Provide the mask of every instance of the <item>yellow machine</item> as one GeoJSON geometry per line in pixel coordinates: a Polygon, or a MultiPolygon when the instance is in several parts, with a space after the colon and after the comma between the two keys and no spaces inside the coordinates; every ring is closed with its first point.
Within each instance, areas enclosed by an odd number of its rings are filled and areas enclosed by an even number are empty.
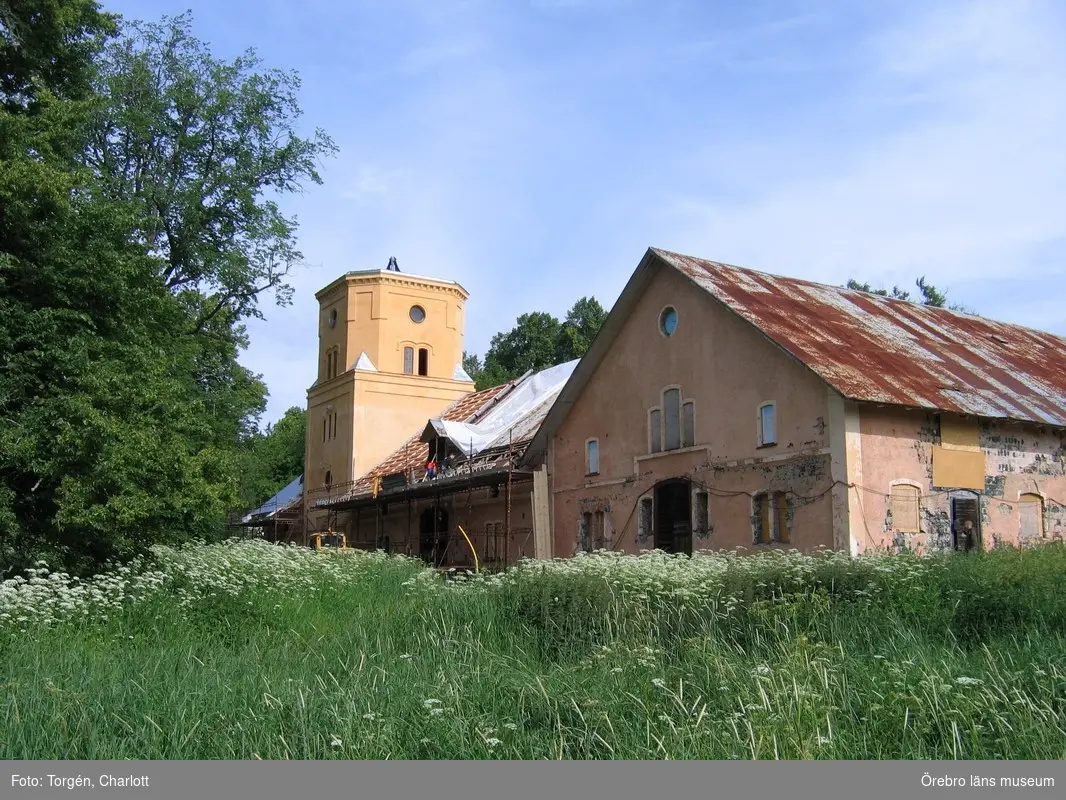
{"type": "Polygon", "coordinates": [[[312,536],[314,549],[319,551],[328,550],[347,551],[351,548],[348,547],[345,534],[331,531],[326,531],[313,534],[312,536]]]}

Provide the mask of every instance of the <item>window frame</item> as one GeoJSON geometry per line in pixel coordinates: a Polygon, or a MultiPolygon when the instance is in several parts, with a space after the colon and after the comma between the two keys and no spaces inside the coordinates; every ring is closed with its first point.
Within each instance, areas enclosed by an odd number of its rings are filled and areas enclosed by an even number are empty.
{"type": "Polygon", "coordinates": [[[890,490],[888,499],[889,509],[892,513],[892,531],[900,533],[922,533],[921,509],[922,505],[923,491],[920,483],[912,479],[897,479],[890,482],[890,490]],[[896,488],[901,487],[913,488],[917,493],[915,497],[916,503],[914,522],[915,528],[900,527],[897,520],[894,505],[896,488]]]}
{"type": "Polygon", "coordinates": [[[660,335],[665,339],[671,339],[676,333],[679,323],[679,313],[676,306],[672,304],[666,304],[661,308],[657,317],[657,329],[660,335]],[[673,331],[667,333],[665,323],[667,315],[672,312],[675,320],[673,331]]]}
{"type": "Polygon", "coordinates": [[[662,411],[661,407],[653,407],[648,410],[648,452],[652,454],[663,453],[662,411]],[[655,423],[656,415],[658,415],[658,421],[655,423]]]}
{"type": "Polygon", "coordinates": [[[788,520],[789,503],[787,491],[776,491],[769,494],[772,513],[771,526],[772,524],[771,541],[781,544],[791,544],[791,527],[788,520]]]}
{"type": "Polygon", "coordinates": [[[429,347],[419,347],[417,354],[418,358],[417,365],[417,374],[421,377],[427,377],[429,373],[429,347]]]}
{"type": "Polygon", "coordinates": [[[760,490],[752,495],[751,502],[752,536],[754,545],[768,545],[772,543],[773,539],[772,505],[770,493],[765,490],[760,490]],[[758,522],[758,528],[755,527],[758,522]]]}
{"type": "Polygon", "coordinates": [[[585,472],[586,476],[596,476],[600,474],[600,460],[599,441],[598,437],[591,437],[585,440],[585,472]],[[593,452],[596,455],[593,464],[593,452]]]}
{"type": "Polygon", "coordinates": [[[415,349],[413,346],[405,345],[402,352],[402,370],[404,375],[413,375],[415,368],[415,349]]]}
{"type": "Polygon", "coordinates": [[[777,406],[776,401],[765,401],[760,403],[757,409],[757,446],[760,448],[776,446],[779,442],[779,419],[777,413],[777,406]],[[765,435],[764,414],[764,409],[771,409],[771,414],[773,426],[773,436],[772,440],[768,441],[765,435]]]}
{"type": "Polygon", "coordinates": [[[1035,541],[1040,541],[1045,540],[1047,536],[1046,523],[1046,498],[1042,492],[1036,491],[1018,491],[1019,519],[1019,527],[1018,532],[1020,544],[1022,540],[1022,504],[1028,505],[1031,504],[1037,506],[1037,530],[1035,541]],[[1036,502],[1022,499],[1028,497],[1037,498],[1036,502]]]}

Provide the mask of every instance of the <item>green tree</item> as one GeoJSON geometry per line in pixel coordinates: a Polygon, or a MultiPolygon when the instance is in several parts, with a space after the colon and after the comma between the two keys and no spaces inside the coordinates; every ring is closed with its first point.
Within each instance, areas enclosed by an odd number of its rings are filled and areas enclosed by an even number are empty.
{"type": "Polygon", "coordinates": [[[295,478],[303,474],[304,469],[306,434],[306,410],[299,407],[290,407],[276,424],[268,425],[264,433],[256,432],[247,439],[241,494],[242,508],[249,509],[259,506],[295,478]]]}
{"type": "Polygon", "coordinates": [[[514,379],[531,370],[540,370],[554,365],[561,324],[554,316],[544,312],[532,312],[520,316],[515,327],[509,332],[495,334],[485,357],[481,378],[486,386],[498,385],[514,379]]]}
{"type": "Polygon", "coordinates": [[[479,390],[502,384],[515,379],[530,370],[537,371],[581,357],[585,354],[606,318],[606,313],[594,296],[579,299],[572,307],[563,322],[546,312],[534,312],[521,315],[517,320],[516,326],[509,331],[495,334],[482,364],[475,355],[464,353],[464,367],[474,379],[479,390]]]}
{"type": "Polygon", "coordinates": [[[598,301],[593,297],[583,297],[571,308],[561,325],[556,346],[556,363],[564,363],[583,356],[588,350],[606,318],[606,312],[598,301]]]}
{"type": "MultiPolygon", "coordinates": [[[[116,96],[97,96],[89,88],[111,86],[119,77],[113,48],[102,73],[96,74],[93,59],[116,26],[91,0],[0,2],[0,350],[5,354],[0,376],[0,569],[22,566],[41,556],[77,571],[140,553],[153,543],[219,534],[226,514],[239,503],[242,447],[263,409],[265,387],[235,360],[245,336],[240,320],[255,314],[256,288],[267,282],[280,289],[280,264],[263,253],[292,257],[292,236],[254,187],[291,188],[300,170],[270,172],[276,163],[264,153],[266,177],[246,174],[248,192],[218,172],[198,211],[190,185],[212,177],[195,171],[226,137],[187,139],[171,155],[184,165],[176,172],[142,154],[115,171],[111,144],[120,140],[137,149],[148,141],[127,135],[137,125],[163,125],[171,113],[144,91],[122,104],[116,96]],[[164,230],[162,238],[151,235],[153,213],[164,230]],[[240,209],[220,223],[217,208],[240,209]],[[187,188],[174,200],[172,181],[187,188]]],[[[271,123],[248,115],[240,118],[253,143],[271,123]]],[[[228,98],[234,108],[264,100],[248,95],[228,98]]],[[[148,62],[167,75],[172,62],[148,62]]]]}
{"type": "MultiPolygon", "coordinates": [[[[922,299],[916,302],[933,307],[946,308],[951,310],[969,313],[974,313],[962,305],[948,303],[946,294],[937,289],[934,285],[927,283],[924,276],[917,279],[915,283],[922,299]]],[[[897,299],[912,301],[911,294],[894,286],[890,292],[883,288],[874,288],[868,283],[860,283],[853,279],[849,279],[845,288],[897,299]]]]}
{"type": "Polygon", "coordinates": [[[292,300],[285,278],[302,257],[295,242],[296,220],[282,215],[272,197],[300,190],[305,182],[322,183],[316,163],[337,150],[329,137],[319,129],[309,138],[298,137],[294,127],[301,114],[296,98],[300,83],[296,73],[264,68],[254,49],[229,62],[218,59],[192,33],[190,13],[153,23],[132,22],[126,34],[105,49],[97,88],[105,101],[99,112],[86,159],[111,197],[130,202],[140,211],[137,232],[151,252],[160,256],[163,282],[189,306],[192,330],[217,335],[245,317],[261,317],[258,296],[269,290],[282,305],[292,300]]]}

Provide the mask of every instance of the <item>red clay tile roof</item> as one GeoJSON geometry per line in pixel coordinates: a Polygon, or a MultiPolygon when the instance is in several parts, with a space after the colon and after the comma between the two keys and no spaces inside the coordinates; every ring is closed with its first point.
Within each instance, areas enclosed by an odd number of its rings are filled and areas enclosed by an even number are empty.
{"type": "Polygon", "coordinates": [[[652,248],[654,254],[733,310],[848,399],[932,409],[1066,427],[1066,338],[981,317],[797,279],[776,276],[652,248]]]}

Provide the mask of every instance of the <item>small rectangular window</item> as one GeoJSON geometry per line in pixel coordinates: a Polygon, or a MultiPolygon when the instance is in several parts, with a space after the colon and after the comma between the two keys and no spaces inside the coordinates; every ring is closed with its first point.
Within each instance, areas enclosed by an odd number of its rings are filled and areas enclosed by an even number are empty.
{"type": "Polygon", "coordinates": [[[414,349],[411,347],[405,347],[403,353],[403,370],[404,374],[414,374],[414,349]]]}
{"type": "Polygon", "coordinates": [[[658,453],[662,451],[661,412],[659,409],[653,409],[649,415],[649,422],[651,445],[651,453],[658,453]]]}
{"type": "Polygon", "coordinates": [[[668,389],[663,396],[663,411],[665,424],[664,439],[665,437],[664,448],[667,452],[681,447],[680,393],[679,389],[668,389]]]}
{"type": "Polygon", "coordinates": [[[892,519],[892,528],[897,531],[904,532],[916,532],[920,531],[919,522],[919,487],[907,484],[898,484],[891,487],[890,504],[892,519]]]}
{"type": "Polygon", "coordinates": [[[691,447],[695,446],[694,416],[694,403],[690,401],[683,404],[683,447],[691,447]]]}
{"type": "Polygon", "coordinates": [[[767,544],[771,541],[770,512],[770,508],[767,495],[763,494],[754,495],[753,502],[753,518],[754,538],[756,543],[767,544]]]}
{"type": "Polygon", "coordinates": [[[324,418],[322,424],[323,428],[322,437],[323,442],[327,441],[328,433],[328,419],[324,418]]]}
{"type": "Polygon", "coordinates": [[[760,407],[759,422],[760,420],[760,445],[769,445],[776,444],[777,440],[776,435],[776,417],[774,404],[766,404],[760,407]]]}
{"type": "Polygon", "coordinates": [[[418,351],[418,374],[421,376],[428,376],[428,361],[429,353],[428,349],[423,348],[418,351]]]}
{"type": "Polygon", "coordinates": [[[595,475],[599,473],[599,465],[598,440],[589,440],[586,445],[587,474],[591,475],[595,475]]]}
{"type": "Polygon", "coordinates": [[[790,531],[788,517],[788,511],[787,494],[784,492],[776,492],[773,497],[774,503],[774,538],[777,542],[784,543],[790,543],[790,531]]]}
{"type": "Polygon", "coordinates": [[[709,534],[710,525],[709,514],[709,496],[707,492],[700,491],[695,494],[695,530],[697,534],[705,536],[709,534]]]}

